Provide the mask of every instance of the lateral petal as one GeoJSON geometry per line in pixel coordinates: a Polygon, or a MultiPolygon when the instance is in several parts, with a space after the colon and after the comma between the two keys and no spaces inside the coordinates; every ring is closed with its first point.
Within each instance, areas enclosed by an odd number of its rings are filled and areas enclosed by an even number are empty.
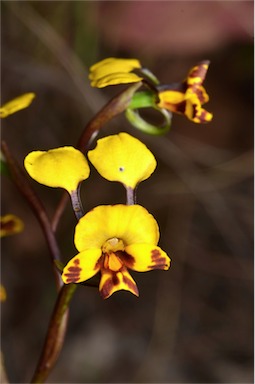
{"type": "Polygon", "coordinates": [[[125,247],[126,257],[124,253],[123,258],[124,262],[127,267],[134,270],[138,272],[144,272],[149,271],[155,269],[168,270],[170,266],[170,259],[166,253],[159,247],[154,245],[146,244],[134,244],[125,247]]]}
{"type": "Polygon", "coordinates": [[[100,268],[100,264],[99,260],[101,256],[101,249],[92,249],[80,253],[70,260],[64,268],[62,275],[62,279],[65,284],[72,283],[79,283],[87,280],[94,276],[98,272],[100,268]]]}

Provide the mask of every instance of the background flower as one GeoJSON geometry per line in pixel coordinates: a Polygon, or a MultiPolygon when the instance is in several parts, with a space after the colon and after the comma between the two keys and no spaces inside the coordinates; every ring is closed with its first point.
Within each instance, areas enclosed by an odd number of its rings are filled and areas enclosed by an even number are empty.
{"type": "Polygon", "coordinates": [[[22,220],[18,217],[15,215],[11,214],[7,214],[3,216],[1,216],[1,222],[0,237],[8,236],[14,234],[20,233],[23,229],[24,228],[24,224],[22,220]]]}
{"type": "Polygon", "coordinates": [[[6,103],[0,107],[0,118],[4,118],[18,111],[28,107],[32,102],[35,97],[35,93],[26,93],[6,103]]]}

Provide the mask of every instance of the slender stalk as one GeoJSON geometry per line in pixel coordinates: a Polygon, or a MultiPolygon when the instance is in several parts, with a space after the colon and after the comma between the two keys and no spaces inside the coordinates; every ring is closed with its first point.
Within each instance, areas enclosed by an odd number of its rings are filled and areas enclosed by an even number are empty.
{"type": "Polygon", "coordinates": [[[128,107],[131,101],[134,94],[139,87],[143,84],[140,82],[132,85],[127,88],[114,97],[93,117],[86,126],[78,142],[77,147],[80,151],[85,151],[90,143],[92,138],[94,138],[97,133],[107,122],[111,120],[116,116],[125,111],[128,107]]]}
{"type": "Polygon", "coordinates": [[[128,205],[132,205],[136,204],[136,202],[135,189],[134,189],[130,187],[125,187],[126,189],[126,196],[127,200],[126,204],[128,205]]]}
{"type": "Polygon", "coordinates": [[[80,220],[80,218],[84,216],[84,213],[82,205],[80,198],[80,184],[77,189],[73,191],[72,192],[70,195],[73,209],[75,214],[78,221],[80,220]]]}
{"type": "Polygon", "coordinates": [[[63,284],[61,277],[55,265],[55,260],[60,261],[60,251],[56,240],[55,235],[52,229],[50,221],[45,209],[41,201],[29,183],[25,174],[19,166],[10,151],[8,147],[6,142],[2,141],[1,146],[2,151],[4,155],[10,171],[13,180],[16,186],[24,197],[33,211],[38,220],[40,224],[46,239],[50,252],[57,288],[60,289],[63,284]]]}
{"type": "Polygon", "coordinates": [[[69,284],[62,287],[59,293],[52,315],[49,325],[46,337],[41,356],[40,358],[33,377],[31,383],[41,383],[45,382],[55,363],[57,359],[62,348],[63,343],[65,334],[69,311],[68,309],[70,301],[77,287],[77,284],[69,284]]]}

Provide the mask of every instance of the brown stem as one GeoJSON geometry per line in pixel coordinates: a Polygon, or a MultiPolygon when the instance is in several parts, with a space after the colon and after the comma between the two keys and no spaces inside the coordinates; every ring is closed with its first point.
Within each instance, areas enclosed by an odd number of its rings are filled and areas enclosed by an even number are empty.
{"type": "Polygon", "coordinates": [[[114,97],[93,117],[86,126],[78,142],[77,147],[80,151],[85,151],[90,143],[91,139],[93,139],[95,134],[109,121],[127,109],[135,92],[143,84],[140,82],[132,85],[127,88],[114,97]]]}
{"type": "Polygon", "coordinates": [[[4,155],[10,171],[13,180],[16,186],[24,197],[33,211],[39,222],[41,226],[45,236],[50,252],[57,288],[60,289],[63,284],[60,274],[55,265],[55,260],[60,261],[60,251],[56,240],[55,235],[52,229],[51,224],[45,209],[41,201],[29,183],[28,183],[26,175],[16,162],[8,147],[6,142],[2,140],[1,147],[2,151],[4,155]]]}
{"type": "Polygon", "coordinates": [[[53,312],[49,325],[46,337],[41,356],[39,360],[38,364],[33,377],[31,383],[42,383],[46,380],[54,365],[57,359],[62,348],[63,343],[66,329],[69,311],[68,308],[70,301],[77,287],[77,284],[69,284],[62,287],[59,293],[53,312]]]}

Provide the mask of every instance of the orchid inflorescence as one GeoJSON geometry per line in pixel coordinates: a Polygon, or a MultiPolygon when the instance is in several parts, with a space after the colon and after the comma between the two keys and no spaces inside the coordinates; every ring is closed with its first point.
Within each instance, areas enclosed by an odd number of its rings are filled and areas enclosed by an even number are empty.
{"type": "MultiPolygon", "coordinates": [[[[68,146],[42,151],[33,151],[26,156],[24,164],[29,175],[38,182],[50,187],[64,188],[70,195],[72,206],[78,221],[75,231],[74,243],[79,253],[70,260],[62,271],[62,279],[65,284],[85,282],[100,271],[101,277],[99,288],[102,296],[106,298],[116,291],[123,289],[138,295],[138,289],[127,268],[137,271],[147,271],[153,269],[169,269],[170,259],[157,245],[159,238],[158,224],[150,213],[144,208],[136,204],[136,190],[139,183],[147,179],[155,171],[156,161],[153,155],[144,144],[127,133],[122,132],[98,140],[95,148],[88,151],[87,156],[100,175],[108,180],[122,183],[126,190],[126,205],[100,206],[85,214],[80,199],[79,191],[82,182],[88,178],[90,173],[89,163],[83,152],[76,148],[68,146]]],[[[202,61],[191,69],[185,81],[168,85],[162,85],[154,74],[146,68],[136,59],[107,58],[93,65],[90,69],[89,77],[92,87],[101,88],[112,85],[136,83],[122,109],[132,125],[147,133],[161,134],[167,131],[171,124],[172,113],[182,114],[195,123],[209,122],[213,115],[201,107],[210,99],[202,85],[208,69],[209,61],[202,61]],[[165,122],[163,127],[154,126],[140,117],[138,109],[153,107],[164,116],[165,122]],[[142,86],[147,88],[138,92],[142,86]]],[[[27,93],[1,106],[0,113],[2,118],[29,106],[34,98],[34,93],[27,93]]],[[[2,227],[8,220],[15,224],[15,216],[6,216],[2,223],[2,227]]],[[[18,226],[9,225],[13,232],[22,230],[22,225],[18,226]]]]}
{"type": "MultiPolygon", "coordinates": [[[[33,383],[44,382],[55,364],[63,344],[68,315],[69,304],[77,285],[98,286],[101,296],[105,299],[120,290],[128,291],[139,297],[137,285],[129,271],[144,272],[154,270],[168,270],[170,266],[170,257],[158,246],[159,238],[159,227],[155,219],[147,210],[136,202],[136,194],[139,184],[149,178],[155,170],[157,163],[153,154],[141,141],[127,133],[123,132],[98,139],[94,149],[90,148],[93,140],[104,125],[123,112],[131,125],[148,134],[159,135],[166,133],[170,128],[173,113],[182,114],[194,123],[205,123],[211,121],[213,115],[201,107],[209,100],[203,85],[210,61],[202,61],[192,68],[183,82],[165,85],[160,83],[156,76],[136,59],[107,58],[93,65],[90,69],[89,77],[92,87],[102,88],[110,85],[127,84],[127,88],[111,99],[87,124],[76,146],[64,146],[43,151],[39,150],[32,151],[25,157],[24,164],[26,170],[32,179],[48,187],[61,188],[67,191],[56,209],[54,217],[50,220],[42,203],[13,157],[6,143],[2,141],[1,171],[12,177],[14,182],[31,207],[42,227],[50,252],[58,293],[42,352],[32,380],[33,383]],[[124,186],[126,195],[126,204],[98,205],[88,212],[84,211],[80,196],[80,187],[90,176],[90,162],[102,177],[111,182],[119,182],[124,186]],[[75,228],[74,241],[77,252],[64,266],[62,262],[59,248],[55,233],[62,216],[68,195],[78,222],[75,228]],[[160,127],[143,119],[138,111],[144,108],[152,108],[163,116],[164,122],[160,127]],[[100,273],[100,282],[94,277],[100,273]]],[[[0,117],[5,118],[31,105],[36,95],[30,91],[4,104],[0,109],[0,117]]],[[[1,237],[22,232],[24,225],[22,220],[15,215],[8,213],[1,217],[1,237]]],[[[0,301],[6,300],[6,292],[4,286],[0,285],[0,301]]]]}

